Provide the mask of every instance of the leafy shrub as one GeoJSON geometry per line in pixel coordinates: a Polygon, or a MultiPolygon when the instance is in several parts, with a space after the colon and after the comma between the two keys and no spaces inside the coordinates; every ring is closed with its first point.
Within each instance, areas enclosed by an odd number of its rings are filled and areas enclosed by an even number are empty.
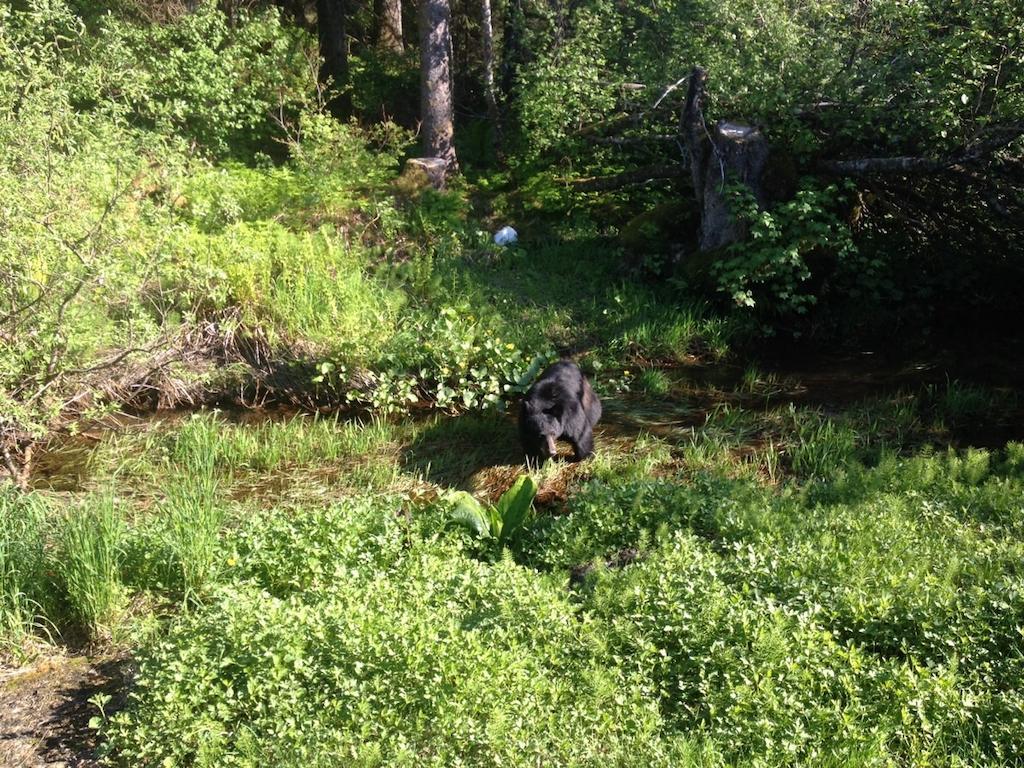
{"type": "Polygon", "coordinates": [[[116,95],[130,106],[132,118],[161,133],[192,139],[215,154],[243,155],[272,148],[271,140],[282,136],[282,129],[272,121],[275,114],[293,119],[310,100],[315,88],[307,60],[315,43],[297,27],[281,25],[278,9],[239,10],[232,25],[213,0],[204,0],[191,11],[166,24],[139,24],[112,16],[104,17],[93,53],[107,71],[119,74],[96,95],[107,100],[116,95]]]}
{"type": "MultiPolygon", "coordinates": [[[[750,225],[749,238],[728,247],[726,256],[715,262],[713,268],[717,278],[719,291],[729,296],[736,305],[748,308],[762,303],[769,314],[804,314],[816,300],[817,294],[803,285],[812,277],[809,259],[812,255],[828,264],[819,266],[819,270],[835,271],[835,267],[856,253],[849,229],[834,212],[838,191],[835,185],[820,189],[810,186],[806,180],[792,201],[784,202],[769,210],[760,210],[751,192],[742,186],[732,186],[728,194],[733,215],[750,225]]],[[[866,284],[868,276],[861,273],[858,278],[866,284]]]]}
{"type": "Polygon", "coordinates": [[[693,746],[683,738],[665,744],[650,740],[661,717],[633,692],[621,690],[614,675],[587,662],[592,640],[585,626],[581,629],[560,586],[536,581],[535,575],[506,559],[485,565],[439,543],[404,546],[398,519],[386,499],[372,505],[350,503],[271,525],[296,537],[290,541],[257,530],[266,522],[251,520],[248,532],[238,551],[240,565],[257,580],[223,589],[209,603],[180,618],[142,651],[137,683],[128,708],[106,728],[113,758],[126,765],[192,762],[223,765],[326,765],[339,763],[400,765],[527,764],[537,756],[560,764],[644,756],[654,765],[668,765],[693,746]],[[458,738],[439,740],[443,733],[458,734],[458,738]]]}
{"type": "Polygon", "coordinates": [[[841,644],[809,614],[792,611],[735,583],[722,573],[722,562],[693,536],[677,533],[655,557],[619,574],[607,574],[598,581],[590,605],[608,628],[608,653],[623,660],[663,703],[668,728],[699,729],[716,743],[724,745],[728,760],[758,765],[853,760],[858,764],[883,763],[893,759],[925,759],[967,723],[957,718],[956,694],[950,689],[957,676],[952,669],[936,669],[924,676],[896,662],[870,657],[854,645],[841,644]]]}
{"type": "Polygon", "coordinates": [[[521,546],[527,557],[548,566],[567,568],[628,548],[644,550],[657,545],[660,537],[677,528],[691,526],[697,531],[715,530],[715,510],[727,488],[735,494],[739,490],[731,485],[723,486],[705,477],[693,489],[669,482],[646,479],[623,482],[620,477],[606,480],[589,482],[571,499],[567,515],[541,519],[530,529],[521,546]]]}

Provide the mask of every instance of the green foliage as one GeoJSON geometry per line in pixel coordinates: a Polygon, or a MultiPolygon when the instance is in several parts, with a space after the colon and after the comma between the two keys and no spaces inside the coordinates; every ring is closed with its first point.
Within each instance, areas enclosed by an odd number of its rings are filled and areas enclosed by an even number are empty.
{"type": "Polygon", "coordinates": [[[978,386],[964,383],[948,377],[944,385],[928,385],[925,389],[921,402],[922,409],[934,419],[949,426],[963,425],[982,418],[997,408],[1012,408],[1012,397],[1008,397],[1003,393],[997,393],[978,386]]]}
{"type": "MultiPolygon", "coordinates": [[[[808,257],[815,256],[819,271],[833,272],[856,254],[849,229],[834,213],[839,189],[834,185],[821,189],[809,186],[812,182],[805,180],[792,201],[782,203],[769,210],[760,210],[754,196],[747,188],[737,185],[729,189],[728,196],[733,215],[749,226],[749,239],[729,245],[725,256],[713,264],[719,290],[740,307],[755,307],[775,315],[804,314],[817,300],[817,291],[805,285],[812,276],[808,257]]],[[[869,275],[861,274],[857,276],[862,286],[869,282],[869,275]]]]}
{"type": "Polygon", "coordinates": [[[105,100],[116,94],[117,100],[127,107],[129,118],[162,134],[194,140],[212,153],[241,155],[272,149],[272,139],[282,137],[282,127],[274,124],[274,116],[294,120],[301,108],[310,102],[311,88],[307,59],[315,43],[295,26],[282,26],[277,9],[239,10],[232,25],[213,0],[206,0],[168,24],[141,24],[111,16],[103,18],[92,54],[109,75],[109,82],[103,82],[92,98],[105,100]]]}
{"type": "MultiPolygon", "coordinates": [[[[0,200],[6,236],[0,242],[0,337],[0,441],[15,448],[57,426],[72,404],[97,403],[87,395],[87,375],[115,371],[169,345],[179,332],[212,320],[225,335],[234,333],[240,321],[257,327],[277,345],[303,335],[320,354],[363,363],[391,337],[402,296],[366,277],[364,247],[337,224],[376,204],[370,198],[395,171],[403,134],[384,126],[364,134],[353,126],[335,126],[311,112],[301,117],[306,137],[292,145],[294,163],[284,168],[250,168],[231,163],[215,168],[191,155],[179,140],[139,130],[132,108],[104,80],[121,70],[94,50],[96,38],[60,3],[9,14],[0,36],[0,134],[0,200]],[[88,86],[96,91],[88,99],[80,91],[88,86]]],[[[134,57],[124,46],[146,47],[145,35],[174,35],[178,25],[137,27],[111,17],[103,28],[104,55],[134,57]]],[[[238,36],[272,55],[287,38],[272,16],[237,27],[238,36]],[[276,35],[273,46],[259,35],[276,35]]],[[[222,137],[244,126],[210,101],[211,114],[189,123],[222,137]]],[[[207,7],[179,21],[192,40],[210,24],[219,29],[227,23],[222,15],[207,7]]],[[[234,52],[263,67],[267,62],[240,50],[234,52]]],[[[198,82],[214,77],[209,73],[197,73],[198,82]]],[[[183,48],[176,61],[192,54],[183,48]]]]}
{"type": "Polygon", "coordinates": [[[164,637],[154,639],[143,652],[131,707],[113,719],[106,732],[120,764],[184,763],[231,765],[327,765],[341,762],[390,765],[521,764],[523,755],[543,755],[558,763],[625,757],[641,750],[655,765],[672,765],[687,742],[650,743],[660,715],[630,694],[621,696],[614,678],[586,661],[592,640],[585,627],[582,632],[559,585],[541,582],[508,559],[484,565],[448,547],[416,543],[404,550],[399,524],[385,498],[379,504],[349,503],[305,514],[308,523],[270,524],[292,538],[285,555],[264,518],[246,526],[270,547],[242,549],[238,561],[256,580],[223,589],[209,604],[177,620],[164,637]],[[295,582],[306,588],[280,597],[265,589],[295,582]],[[457,723],[458,739],[438,740],[438,733],[451,733],[457,723]],[[310,570],[310,564],[322,563],[325,571],[310,570]]]}
{"type": "MultiPolygon", "coordinates": [[[[380,488],[421,488],[426,483],[406,441],[436,431],[436,421],[395,425],[305,418],[246,426],[211,415],[183,420],[154,433],[118,436],[91,461],[98,484],[116,478],[123,492],[90,494],[79,504],[36,496],[0,495],[5,617],[15,617],[7,648],[23,653],[31,626],[79,627],[75,595],[97,596],[110,584],[115,605],[169,605],[187,595],[186,610],[163,615],[158,632],[141,632],[115,611],[101,626],[133,641],[141,666],[127,709],[102,723],[110,760],[121,764],[312,765],[354,762],[530,765],[540,756],[560,763],[643,760],[658,765],[821,763],[978,764],[1011,762],[1019,739],[1024,671],[1015,652],[1024,605],[1016,565],[1022,557],[1024,449],[883,453],[869,469],[845,440],[854,415],[826,419],[815,411],[782,412],[780,446],[805,452],[800,476],[767,486],[752,473],[739,473],[729,451],[757,429],[738,407],[715,417],[693,442],[720,448],[691,465],[696,454],[655,439],[605,450],[568,489],[566,507],[517,526],[537,487],[524,475],[490,512],[473,500],[469,522],[503,544],[481,559],[478,539],[447,534],[451,505],[436,502],[451,486],[433,484],[421,503],[380,488]],[[356,466],[390,462],[404,475],[376,485],[356,466]],[[590,562],[581,584],[565,589],[569,570],[590,562]],[[86,537],[65,538],[65,506],[86,537]],[[89,577],[70,592],[67,567],[89,577]]],[[[461,449],[514,431],[502,419],[450,418],[436,442],[461,449]]],[[[443,458],[424,442],[426,461],[443,458]]]]}
{"type": "Polygon", "coordinates": [[[115,499],[108,494],[73,510],[59,523],[57,535],[59,554],[56,560],[61,588],[67,602],[70,620],[94,637],[109,632],[125,605],[126,592],[121,582],[122,560],[125,535],[124,516],[115,499]]]}
{"type": "Polygon", "coordinates": [[[48,527],[46,506],[38,496],[21,494],[11,488],[0,486],[0,647],[5,655],[17,656],[28,637],[35,631],[46,628],[43,617],[52,613],[53,605],[49,597],[53,591],[50,584],[46,548],[48,527]]]}
{"type": "Polygon", "coordinates": [[[616,40],[623,34],[620,17],[606,0],[594,0],[573,10],[574,34],[559,45],[547,45],[549,40],[560,33],[559,27],[565,23],[557,10],[539,3],[529,3],[539,23],[534,26],[523,44],[534,56],[530,66],[520,69],[515,102],[519,128],[523,133],[522,152],[528,158],[565,142],[574,127],[601,119],[615,107],[616,85],[600,74],[612,66],[609,54],[616,49],[616,40]]]}
{"type": "MultiPolygon", "coordinates": [[[[919,157],[940,160],[1017,136],[1024,102],[1020,64],[1014,53],[1024,36],[1024,26],[1014,0],[972,5],[933,0],[911,3],[895,0],[858,5],[840,1],[744,0],[620,4],[589,0],[555,12],[538,0],[524,0],[509,16],[523,42],[506,52],[512,87],[509,96],[519,132],[513,161],[539,191],[554,193],[537,205],[559,213],[585,204],[580,195],[566,203],[567,180],[680,162],[680,151],[673,141],[690,71],[697,64],[709,72],[705,122],[727,119],[762,126],[772,146],[793,157],[797,169],[815,169],[823,159],[919,157]]],[[[800,198],[761,218],[747,207],[758,238],[728,254],[715,286],[742,309],[756,303],[762,332],[789,326],[804,332],[812,323],[845,340],[857,332],[885,339],[894,322],[916,326],[932,323],[955,330],[979,321],[998,328],[1012,322],[1017,305],[1008,286],[1022,282],[1020,262],[1002,256],[1021,250],[1019,181],[1011,171],[1022,152],[1019,139],[971,174],[939,173],[875,178],[858,186],[852,235],[823,190],[805,189],[800,198]],[[852,258],[851,239],[862,258],[852,258]]],[[[668,253],[661,247],[650,260],[641,250],[629,253],[658,269],[668,253]]],[[[630,242],[650,240],[648,233],[627,226],[630,242]]],[[[614,195],[605,194],[598,203],[607,209],[614,195]]]]}
{"type": "Polygon", "coordinates": [[[538,488],[536,481],[529,475],[521,475],[502,495],[494,505],[483,504],[468,492],[456,491],[445,500],[451,506],[450,517],[452,521],[468,529],[478,537],[493,539],[499,543],[505,543],[513,538],[526,523],[538,488]]]}
{"type": "Polygon", "coordinates": [[[709,111],[713,118],[737,118],[769,127],[774,140],[801,154],[826,144],[842,147],[855,144],[866,156],[912,154],[907,148],[952,148],[980,126],[1019,114],[1024,91],[1016,84],[1002,79],[999,98],[992,93],[996,72],[1009,64],[1004,50],[991,40],[1019,41],[1023,30],[1012,0],[965,7],[936,0],[912,4],[891,0],[860,8],[835,0],[810,4],[786,0],[738,0],[615,5],[603,0],[587,0],[560,17],[537,1],[523,4],[533,23],[524,25],[525,45],[534,58],[520,66],[522,123],[530,140],[545,149],[571,136],[577,141],[559,146],[596,151],[574,127],[595,125],[610,114],[642,111],[651,129],[673,124],[685,88],[669,93],[660,113],[651,108],[665,90],[699,64],[709,71],[709,111]],[[620,86],[626,82],[645,86],[640,96],[620,86]],[[569,104],[573,107],[556,111],[554,104],[569,104]],[[813,111],[813,122],[802,112],[813,111]]]}
{"type": "MultiPolygon", "coordinates": [[[[1010,401],[958,382],[866,413],[743,412],[742,401],[785,393],[786,383],[749,369],[737,395],[696,430],[689,398],[650,362],[726,356],[740,326],[666,286],[622,281],[623,254],[610,241],[627,195],[609,196],[589,213],[560,174],[615,170],[665,154],[578,140],[637,110],[652,130],[675,131],[682,85],[655,110],[654,100],[697,61],[712,72],[707,114],[754,120],[802,160],[836,149],[883,154],[948,151],[1019,111],[1022,97],[1008,53],[1021,38],[1013,4],[752,2],[515,4],[532,57],[514,62],[515,175],[544,165],[515,195],[499,177],[413,196],[389,185],[413,136],[389,123],[366,129],[319,114],[307,57],[313,41],[265,9],[227,16],[208,3],[159,25],[94,12],[84,25],[74,4],[29,1],[0,10],[0,442],[15,448],[102,404],[106,381],[167,348],[215,366],[246,333],[286,353],[317,396],[342,394],[387,415],[421,401],[445,410],[500,409],[561,349],[577,351],[603,394],[646,391],[656,425],[684,439],[627,438],[611,418],[600,455],[582,466],[548,468],[552,505],[533,515],[537,483],[523,475],[494,507],[452,490],[517,461],[513,422],[500,414],[396,423],[300,417],[252,426],[206,415],[103,441],[91,458],[85,493],[39,495],[0,488],[0,643],[19,661],[46,635],[122,638],[141,662],[127,708],[102,724],[108,760],[121,765],[983,765],[1017,761],[1024,714],[1021,654],[1024,448],[947,450],[914,447],[913,437],[969,423],[1010,401]],[[487,231],[506,219],[523,233],[516,248],[495,249],[487,231]],[[186,343],[216,335],[208,360],[186,343]],[[477,535],[451,535],[451,515],[477,535]]],[[[762,215],[741,199],[753,238],[727,254],[716,276],[723,291],[771,319],[803,313],[829,291],[874,290],[877,264],[853,252],[836,190],[806,184],[794,200],[762,215]]],[[[408,61],[376,62],[362,51],[352,58],[357,108],[375,113],[385,91],[412,86],[408,61]]],[[[154,371],[179,372],[157,356],[154,371]]]]}
{"type": "Polygon", "coordinates": [[[401,297],[368,280],[363,273],[361,253],[342,242],[331,229],[298,233],[272,222],[240,223],[227,226],[213,235],[184,229],[167,244],[182,272],[175,279],[177,291],[185,301],[184,308],[207,306],[208,310],[235,307],[242,309],[242,319],[288,338],[302,338],[324,349],[344,349],[351,360],[363,360],[382,345],[393,333],[401,297]]]}
{"type": "Polygon", "coordinates": [[[637,384],[645,393],[655,396],[665,396],[671,388],[671,381],[665,373],[655,368],[644,368],[640,373],[637,379],[637,384]]]}
{"type": "MultiPolygon", "coordinates": [[[[979,764],[1012,760],[1024,701],[1018,696],[1024,670],[1015,654],[1023,591],[1009,566],[1021,556],[1019,445],[996,457],[980,451],[888,459],[872,470],[854,465],[833,479],[783,493],[715,472],[623,482],[614,472],[575,494],[567,514],[543,518],[520,532],[501,559],[475,560],[470,544],[393,511],[404,502],[386,496],[304,508],[276,507],[246,516],[221,544],[217,588],[145,644],[129,707],[104,725],[111,757],[117,764],[207,763],[232,765],[424,762],[528,765],[539,755],[559,762],[590,761],[592,743],[628,764],[638,755],[655,765],[829,763],[979,764]],[[640,556],[623,570],[597,568],[583,590],[565,591],[565,569],[629,548],[640,556]],[[540,568],[518,566],[509,554],[525,557],[540,568]]],[[[205,438],[186,429],[181,446],[198,453],[205,438]]],[[[534,487],[522,481],[506,495],[511,500],[534,487]]]]}
{"type": "MultiPolygon", "coordinates": [[[[403,125],[414,125],[419,113],[419,52],[410,45],[404,55],[396,55],[392,52],[368,48],[350,50],[349,65],[350,90],[354,112],[364,121],[377,121],[383,115],[388,115],[403,125]]],[[[459,155],[463,154],[460,146],[459,155]]]]}
{"type": "Polygon", "coordinates": [[[792,470],[803,478],[829,478],[854,459],[858,441],[857,435],[850,426],[838,423],[834,420],[812,411],[798,412],[791,408],[790,415],[793,420],[795,429],[795,439],[789,450],[789,456],[792,470]]]}
{"type": "Polygon", "coordinates": [[[362,130],[354,123],[342,123],[321,112],[311,110],[303,114],[300,125],[301,133],[297,141],[291,143],[294,166],[300,174],[313,181],[312,191],[320,200],[329,200],[334,196],[356,188],[366,194],[379,195],[382,187],[395,177],[401,158],[414,139],[411,133],[390,122],[380,122],[362,130]],[[345,185],[337,185],[338,178],[347,180],[345,185]]]}

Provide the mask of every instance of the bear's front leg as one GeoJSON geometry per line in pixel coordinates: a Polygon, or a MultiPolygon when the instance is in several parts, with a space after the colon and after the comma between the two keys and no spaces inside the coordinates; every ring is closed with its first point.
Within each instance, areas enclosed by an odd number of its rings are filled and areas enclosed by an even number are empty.
{"type": "Polygon", "coordinates": [[[589,423],[583,430],[581,435],[576,439],[571,441],[574,449],[574,457],[575,461],[581,461],[593,455],[593,434],[589,423]]]}

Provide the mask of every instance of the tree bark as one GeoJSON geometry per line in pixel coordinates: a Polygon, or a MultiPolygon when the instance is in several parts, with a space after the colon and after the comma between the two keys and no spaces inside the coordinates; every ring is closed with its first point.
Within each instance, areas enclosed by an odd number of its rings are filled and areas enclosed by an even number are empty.
{"type": "Polygon", "coordinates": [[[450,20],[451,16],[449,0],[421,0],[420,7],[421,99],[421,114],[424,149],[424,155],[444,159],[449,175],[459,171],[453,140],[454,135],[453,116],[453,86],[451,68],[452,55],[451,46],[450,20]]]}
{"type": "Polygon", "coordinates": [[[348,91],[348,51],[347,47],[344,0],[317,0],[317,23],[320,51],[324,64],[321,74],[321,81],[329,82],[334,94],[328,103],[332,113],[339,117],[348,117],[351,112],[351,97],[348,91]]]}
{"type": "Polygon", "coordinates": [[[491,5],[491,0],[481,0],[481,23],[484,76],[484,96],[496,146],[500,147],[501,143],[500,137],[501,133],[500,117],[495,90],[494,59],[494,44],[491,5]]]}
{"type": "Polygon", "coordinates": [[[702,206],[704,197],[704,181],[707,156],[710,150],[703,114],[703,104],[707,74],[703,68],[695,67],[692,73],[683,112],[681,130],[690,156],[693,187],[698,204],[702,206]]]}
{"type": "Polygon", "coordinates": [[[383,50],[398,54],[404,53],[402,6],[401,0],[378,0],[378,21],[379,25],[378,34],[378,47],[383,50]]]}

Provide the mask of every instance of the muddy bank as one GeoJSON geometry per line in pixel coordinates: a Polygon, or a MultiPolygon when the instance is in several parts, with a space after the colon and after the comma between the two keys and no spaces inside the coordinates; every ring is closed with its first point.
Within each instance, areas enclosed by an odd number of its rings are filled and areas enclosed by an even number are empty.
{"type": "Polygon", "coordinates": [[[0,671],[0,765],[16,768],[98,768],[101,764],[96,753],[98,741],[95,729],[89,727],[90,719],[101,714],[94,701],[105,698],[104,710],[108,715],[123,707],[131,663],[123,657],[90,658],[81,656],[52,656],[16,670],[0,671]]]}

